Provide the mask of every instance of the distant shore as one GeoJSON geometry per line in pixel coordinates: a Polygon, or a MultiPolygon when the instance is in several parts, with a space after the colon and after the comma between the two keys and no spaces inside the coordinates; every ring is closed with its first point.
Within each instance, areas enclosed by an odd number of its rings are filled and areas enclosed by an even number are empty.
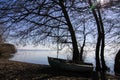
{"type": "MultiPolygon", "coordinates": [[[[95,77],[94,74],[92,75],[87,74],[85,75],[79,73],[73,72],[68,72],[59,70],[55,70],[49,66],[47,65],[42,65],[36,64],[26,63],[14,61],[11,61],[7,59],[1,58],[0,61],[0,80],[94,80],[91,78],[95,77]]],[[[107,79],[108,78],[111,80],[118,80],[118,77],[110,75],[107,75],[107,79]]]]}

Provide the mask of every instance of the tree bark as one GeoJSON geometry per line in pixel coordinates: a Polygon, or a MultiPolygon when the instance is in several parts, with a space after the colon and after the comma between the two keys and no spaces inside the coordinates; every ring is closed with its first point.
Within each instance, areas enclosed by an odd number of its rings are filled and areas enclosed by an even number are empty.
{"type": "MultiPolygon", "coordinates": [[[[101,59],[101,61],[102,70],[105,70],[103,71],[107,70],[107,67],[105,63],[104,54],[105,38],[104,29],[104,28],[103,24],[102,19],[99,8],[97,7],[96,6],[97,10],[96,12],[95,9],[92,9],[93,14],[95,18],[97,24],[98,34],[98,38],[96,48],[96,66],[96,70],[98,70],[98,67],[97,66],[101,66],[100,65],[97,65],[97,62],[99,64],[100,62],[100,61],[98,62],[98,56],[100,53],[101,59]],[[97,14],[98,12],[98,16],[97,14]],[[101,49],[101,50],[100,51],[100,49],[101,49]]],[[[90,7],[92,5],[91,0],[89,1],[90,7]]]]}
{"type": "Polygon", "coordinates": [[[72,43],[73,49],[73,59],[72,57],[73,62],[78,63],[79,59],[79,52],[76,38],[75,32],[72,25],[68,14],[64,5],[63,1],[61,0],[59,0],[59,3],[63,13],[68,26],[71,36],[72,43]]]}
{"type": "Polygon", "coordinates": [[[99,19],[99,20],[101,27],[101,34],[102,38],[101,43],[101,58],[102,70],[105,71],[109,68],[106,66],[106,65],[104,57],[104,53],[105,41],[105,36],[103,23],[102,18],[100,12],[99,8],[98,10],[97,8],[99,19]]]}
{"type": "MultiPolygon", "coordinates": [[[[99,55],[100,51],[100,47],[101,39],[101,30],[98,17],[96,12],[95,9],[92,9],[92,12],[94,17],[96,21],[97,26],[98,36],[97,41],[95,54],[96,64],[96,71],[101,71],[100,58],[99,57],[100,53],[99,55]]],[[[91,5],[92,7],[92,4],[91,0],[89,0],[90,7],[91,5]]]]}
{"type": "Polygon", "coordinates": [[[83,51],[85,44],[85,39],[84,41],[80,51],[80,61],[83,62],[83,51]]]}
{"type": "MultiPolygon", "coordinates": [[[[101,78],[102,80],[106,80],[106,76],[105,75],[107,68],[106,63],[105,65],[104,53],[105,39],[104,28],[101,15],[100,12],[99,6],[96,7],[97,10],[95,12],[95,9],[92,9],[93,14],[97,24],[98,34],[98,38],[96,48],[96,71],[100,71],[101,73],[101,78]],[[100,59],[98,54],[100,54],[101,58],[101,62],[100,64],[100,59]],[[102,68],[102,69],[99,68],[103,67],[102,68]],[[98,61],[99,58],[99,63],[98,61]],[[98,64],[100,65],[97,65],[98,64]]],[[[92,5],[91,0],[89,0],[90,7],[92,5]]]]}
{"type": "Polygon", "coordinates": [[[85,32],[84,34],[84,39],[83,44],[80,51],[80,61],[83,62],[83,53],[85,45],[86,37],[85,32]]]}

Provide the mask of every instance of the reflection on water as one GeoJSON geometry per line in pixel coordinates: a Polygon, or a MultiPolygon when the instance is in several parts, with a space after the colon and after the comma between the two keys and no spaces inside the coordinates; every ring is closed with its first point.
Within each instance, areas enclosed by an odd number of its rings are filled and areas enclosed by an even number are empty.
{"type": "MultiPolygon", "coordinates": [[[[48,56],[53,57],[57,57],[56,51],[54,50],[25,50],[21,49],[23,50],[17,50],[19,51],[15,54],[14,55],[12,58],[9,59],[11,60],[23,62],[33,63],[38,64],[44,64],[48,65],[48,61],[47,58],[48,56]]],[[[110,67],[110,72],[108,73],[114,74],[114,60],[115,54],[110,55],[106,54],[105,55],[106,57],[105,58],[107,66],[110,67]]],[[[87,62],[93,63],[94,67],[95,65],[95,56],[93,52],[90,53],[89,51],[89,54],[85,54],[84,61],[87,62]]],[[[69,54],[63,54],[63,52],[60,52],[59,54],[59,58],[66,59],[67,59],[68,55],[69,54]]]]}

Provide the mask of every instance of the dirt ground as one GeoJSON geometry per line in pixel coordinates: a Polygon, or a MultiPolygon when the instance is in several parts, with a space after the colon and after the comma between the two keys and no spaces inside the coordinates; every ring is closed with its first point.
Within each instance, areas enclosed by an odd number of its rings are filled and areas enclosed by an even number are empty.
{"type": "MultiPolygon", "coordinates": [[[[54,69],[47,65],[42,65],[36,64],[26,63],[14,61],[7,60],[9,59],[0,58],[0,80],[94,80],[95,74],[83,73],[73,72],[65,71],[54,69]]],[[[120,80],[120,78],[116,76],[108,75],[107,76],[107,80],[120,80]]]]}
{"type": "Polygon", "coordinates": [[[49,66],[45,65],[41,65],[26,63],[11,61],[3,59],[0,59],[0,80],[89,80],[87,79],[91,80],[90,77],[86,76],[84,78],[83,74],[81,77],[78,73],[69,72],[58,70],[56,70],[54,69],[49,66]]]}

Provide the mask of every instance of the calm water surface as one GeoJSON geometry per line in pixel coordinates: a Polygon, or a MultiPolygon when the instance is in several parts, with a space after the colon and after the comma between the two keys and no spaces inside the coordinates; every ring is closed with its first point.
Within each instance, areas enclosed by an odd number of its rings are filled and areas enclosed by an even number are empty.
{"type": "MultiPolygon", "coordinates": [[[[28,50],[20,49],[22,50],[18,50],[17,53],[14,54],[14,55],[10,60],[18,61],[31,63],[40,64],[44,64],[48,65],[48,60],[47,59],[48,55],[50,57],[57,57],[56,51],[54,50],[28,50]]],[[[66,54],[59,54],[59,58],[67,59],[66,58],[66,54]]]]}
{"type": "MultiPolygon", "coordinates": [[[[57,57],[57,54],[55,50],[27,50],[21,49],[23,50],[17,50],[19,51],[15,54],[14,55],[10,60],[18,61],[23,62],[33,63],[38,64],[42,64],[49,65],[48,62],[47,58],[48,56],[53,57],[57,57]]],[[[106,57],[105,58],[107,66],[110,67],[110,72],[108,73],[113,74],[114,74],[114,60],[115,54],[105,54],[106,57]]],[[[89,51],[89,54],[85,54],[84,61],[87,62],[93,63],[94,67],[95,65],[95,56],[92,52],[90,53],[89,51]]],[[[59,53],[59,58],[66,59],[68,58],[68,54],[66,54],[62,52],[59,53]]]]}

